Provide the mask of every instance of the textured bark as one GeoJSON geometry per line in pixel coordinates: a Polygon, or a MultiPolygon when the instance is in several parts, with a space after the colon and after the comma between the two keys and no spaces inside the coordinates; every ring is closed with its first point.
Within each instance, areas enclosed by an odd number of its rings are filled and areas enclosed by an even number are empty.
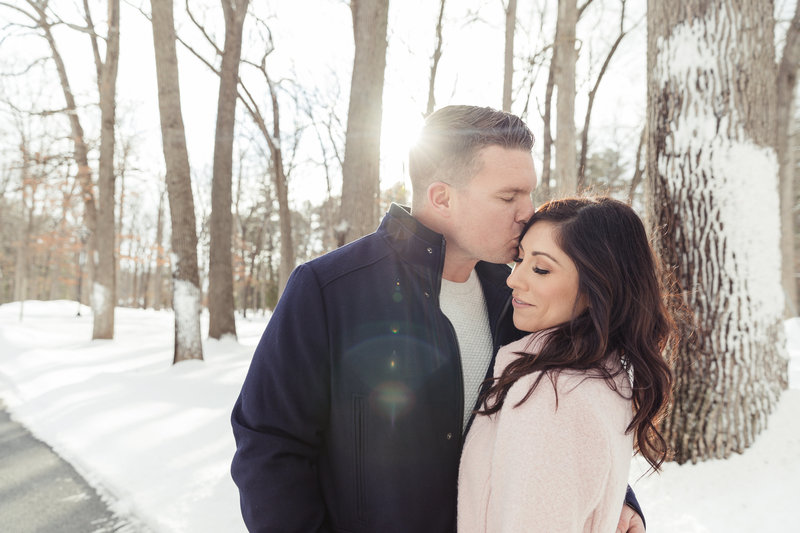
{"type": "Polygon", "coordinates": [[[786,317],[798,315],[798,284],[795,275],[795,229],[794,218],[795,196],[794,182],[795,158],[790,148],[790,128],[795,108],[794,104],[798,67],[800,63],[800,0],[795,6],[795,14],[787,32],[785,44],[777,75],[777,131],[776,147],[780,169],[780,194],[782,269],[782,282],[786,303],[786,317]]]}
{"type": "Polygon", "coordinates": [[[92,292],[93,322],[92,339],[111,339],[114,335],[114,312],[116,301],[116,233],[115,212],[115,170],[114,165],[115,135],[116,85],[119,57],[119,43],[120,5],[119,0],[108,0],[108,34],[106,38],[106,56],[103,62],[96,55],[96,64],[99,75],[98,81],[101,117],[101,137],[98,176],[98,194],[99,198],[97,218],[97,268],[92,292]]]}
{"type": "Polygon", "coordinates": [[[389,0],[351,0],[350,5],[352,11],[355,51],[351,85],[343,167],[342,203],[340,212],[341,242],[349,242],[375,230],[379,221],[380,189],[379,166],[383,92],[387,42],[386,37],[389,4],[389,0]]]}
{"type": "Polygon", "coordinates": [[[516,23],[517,0],[508,0],[508,4],[506,8],[504,61],[504,80],[502,98],[502,109],[507,112],[511,112],[514,62],[514,39],[516,23]]]}
{"type": "Polygon", "coordinates": [[[429,84],[428,97],[425,116],[429,115],[435,110],[435,82],[439,63],[442,53],[443,38],[442,27],[443,16],[445,7],[445,0],[440,0],[440,8],[436,28],[436,44],[433,55],[430,75],[429,80],[429,84]]]}
{"type": "Polygon", "coordinates": [[[232,238],[233,226],[231,210],[232,198],[232,173],[233,147],[239,66],[241,57],[243,25],[247,11],[248,0],[222,0],[225,23],[225,41],[220,71],[220,83],[218,100],[211,197],[212,205],[209,224],[210,231],[209,286],[208,302],[209,314],[209,337],[218,339],[225,335],[236,336],[234,309],[232,238]]]}
{"type": "Polygon", "coordinates": [[[575,47],[576,41],[577,9],[576,0],[559,0],[554,58],[555,62],[555,84],[557,88],[557,123],[555,147],[555,170],[558,189],[560,194],[565,195],[573,194],[577,191],[576,144],[576,133],[574,119],[575,89],[575,75],[577,55],[575,47]]]}
{"type": "Polygon", "coordinates": [[[673,272],[689,312],[679,314],[680,339],[674,355],[674,402],[662,429],[678,463],[725,457],[748,448],[763,429],[787,382],[787,363],[783,350],[778,203],[778,167],[775,152],[775,62],[772,2],[732,2],[728,0],[649,0],[648,5],[648,112],[647,179],[649,208],[657,237],[654,246],[667,271],[673,272]]]}
{"type": "Polygon", "coordinates": [[[172,248],[175,258],[173,269],[173,306],[175,317],[174,363],[190,359],[202,359],[202,347],[200,325],[200,294],[197,249],[196,223],[187,148],[181,110],[177,59],[172,0],[151,0],[152,18],[162,139],[166,168],[166,179],[172,227],[172,248]]]}

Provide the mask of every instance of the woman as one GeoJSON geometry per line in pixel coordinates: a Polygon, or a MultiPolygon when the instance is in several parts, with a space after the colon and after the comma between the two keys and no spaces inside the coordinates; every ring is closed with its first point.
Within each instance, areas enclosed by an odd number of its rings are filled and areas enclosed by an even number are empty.
{"type": "Polygon", "coordinates": [[[666,443],[655,427],[671,392],[671,370],[661,355],[672,329],[663,301],[655,261],[641,220],[629,206],[608,197],[555,200],[540,207],[522,230],[515,267],[507,282],[513,291],[514,325],[531,334],[499,350],[490,387],[484,392],[479,410],[464,446],[459,477],[458,532],[614,532],[624,500],[633,444],[657,472],[666,455],[666,443]]]}

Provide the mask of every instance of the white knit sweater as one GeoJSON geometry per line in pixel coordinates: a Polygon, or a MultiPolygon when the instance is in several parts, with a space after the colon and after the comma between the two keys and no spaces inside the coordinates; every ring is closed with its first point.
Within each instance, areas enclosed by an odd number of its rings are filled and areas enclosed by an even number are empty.
{"type": "MultiPolygon", "coordinates": [[[[585,532],[614,533],[623,504],[632,453],[633,436],[624,432],[632,417],[631,401],[611,389],[603,379],[587,378],[586,372],[563,371],[557,380],[558,406],[551,381],[545,376],[529,399],[518,407],[514,407],[526,394],[538,373],[523,377],[511,387],[501,410],[492,416],[478,415],[468,433],[461,460],[458,502],[458,532],[519,533],[585,532]]],[[[506,365],[517,357],[514,352],[530,350],[531,335],[500,349],[493,374],[499,376],[506,365]]],[[[623,372],[616,380],[617,386],[628,398],[631,384],[623,372]]]]}
{"type": "Polygon", "coordinates": [[[477,402],[480,386],[485,378],[492,356],[493,345],[484,295],[476,272],[473,268],[467,282],[459,283],[442,279],[440,294],[440,308],[450,321],[455,331],[460,352],[464,389],[464,402],[463,427],[465,427],[477,402]]]}

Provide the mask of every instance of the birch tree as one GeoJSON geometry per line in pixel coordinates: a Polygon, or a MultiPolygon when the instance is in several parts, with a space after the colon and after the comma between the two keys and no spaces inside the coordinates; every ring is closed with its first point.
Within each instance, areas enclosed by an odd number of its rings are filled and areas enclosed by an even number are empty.
{"type": "Polygon", "coordinates": [[[724,457],[747,448],[767,425],[767,418],[787,384],[787,365],[782,342],[783,295],[780,283],[778,164],[774,147],[776,118],[775,88],[776,78],[772,2],[737,2],[730,0],[648,0],[648,111],[647,178],[649,206],[657,237],[655,247],[665,268],[672,273],[690,313],[679,315],[680,339],[674,355],[675,388],[673,405],[664,426],[664,435],[678,463],[724,457]]]}
{"type": "Polygon", "coordinates": [[[174,363],[190,359],[203,359],[200,324],[201,298],[198,267],[196,221],[186,140],[181,108],[172,0],[151,0],[153,32],[163,150],[166,164],[166,179],[172,229],[173,273],[173,306],[175,317],[174,363]]]}
{"type": "Polygon", "coordinates": [[[379,170],[383,88],[386,59],[389,0],[350,0],[352,14],[355,50],[351,84],[343,169],[342,199],[339,228],[340,244],[351,241],[375,230],[379,219],[380,185],[379,170]]]}

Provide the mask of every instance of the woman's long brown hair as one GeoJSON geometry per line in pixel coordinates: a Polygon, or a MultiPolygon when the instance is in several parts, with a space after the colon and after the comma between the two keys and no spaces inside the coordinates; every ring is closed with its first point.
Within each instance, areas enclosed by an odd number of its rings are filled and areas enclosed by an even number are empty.
{"type": "Polygon", "coordinates": [[[579,293],[587,297],[588,307],[570,321],[547,331],[536,353],[525,353],[508,365],[500,376],[494,379],[482,396],[480,414],[493,414],[501,408],[509,390],[518,379],[534,372],[541,372],[520,404],[528,399],[543,377],[547,375],[554,387],[560,371],[567,369],[596,371],[615,391],[614,377],[621,372],[629,372],[632,377],[632,398],[634,417],[626,431],[634,431],[636,448],[657,472],[667,455],[667,444],[657,428],[671,395],[672,376],[669,365],[662,354],[673,333],[673,324],[666,307],[655,259],[641,220],[628,204],[606,197],[553,200],[540,207],[524,227],[520,239],[534,223],[547,220],[555,225],[558,244],[574,263],[579,273],[579,293]],[[620,359],[621,369],[612,374],[607,361],[612,354],[620,359]]]}

